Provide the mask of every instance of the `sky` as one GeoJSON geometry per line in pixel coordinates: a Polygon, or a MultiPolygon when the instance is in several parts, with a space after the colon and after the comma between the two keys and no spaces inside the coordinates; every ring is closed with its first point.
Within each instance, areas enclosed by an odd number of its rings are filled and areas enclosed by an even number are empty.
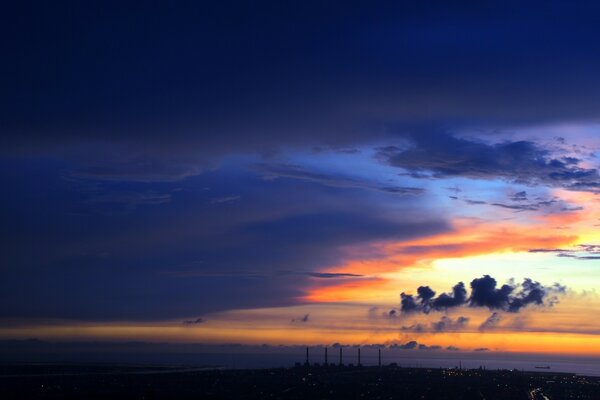
{"type": "Polygon", "coordinates": [[[145,341],[150,342],[267,345],[376,345],[415,350],[600,356],[600,139],[600,55],[598,51],[600,6],[594,2],[311,2],[102,2],[12,2],[0,14],[0,183],[4,189],[0,201],[0,340],[33,338],[61,342],[145,341]]]}

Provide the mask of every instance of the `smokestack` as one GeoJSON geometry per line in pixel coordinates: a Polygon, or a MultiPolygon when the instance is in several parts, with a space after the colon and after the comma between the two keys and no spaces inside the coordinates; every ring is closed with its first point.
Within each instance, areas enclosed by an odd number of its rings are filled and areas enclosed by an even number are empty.
{"type": "Polygon", "coordinates": [[[325,347],[325,365],[328,366],[328,349],[329,348],[325,347]]]}
{"type": "Polygon", "coordinates": [[[381,348],[379,348],[378,351],[378,366],[381,367],[381,348]]]}
{"type": "Polygon", "coordinates": [[[305,364],[308,365],[309,365],[309,348],[307,345],[306,350],[306,359],[305,364]]]}
{"type": "Polygon", "coordinates": [[[362,365],[361,364],[361,350],[359,346],[358,348],[358,366],[362,365]]]}
{"type": "Polygon", "coordinates": [[[342,360],[342,348],[340,345],[339,354],[339,365],[341,366],[343,365],[342,360]]]}

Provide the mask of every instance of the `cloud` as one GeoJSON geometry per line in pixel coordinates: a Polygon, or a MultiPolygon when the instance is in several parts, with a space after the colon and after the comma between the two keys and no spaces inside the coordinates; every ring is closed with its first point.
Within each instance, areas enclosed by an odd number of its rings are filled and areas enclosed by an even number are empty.
{"type": "MultiPolygon", "coordinates": [[[[4,13],[6,36],[15,39],[3,55],[12,62],[4,64],[0,136],[2,187],[11,187],[11,196],[4,196],[1,235],[5,240],[1,289],[4,301],[0,316],[81,319],[165,319],[235,308],[294,304],[316,277],[305,274],[345,262],[341,249],[358,244],[415,238],[453,230],[435,201],[424,197],[425,182],[391,185],[385,178],[372,182],[329,172],[331,158],[317,168],[282,163],[276,154],[319,147],[348,158],[365,156],[366,148],[412,140],[410,146],[383,149],[380,156],[411,181],[428,176],[499,178],[587,190],[598,188],[593,167],[576,157],[562,157],[534,142],[499,139],[492,130],[565,121],[583,123],[596,118],[600,103],[600,57],[588,50],[596,44],[597,11],[583,6],[542,7],[460,10],[449,4],[433,19],[429,5],[397,3],[386,8],[304,3],[278,6],[272,13],[249,4],[232,8],[215,1],[210,7],[193,1],[169,14],[151,4],[138,12],[134,30],[119,6],[107,5],[101,15],[88,16],[85,7],[72,9],[48,4],[37,11],[46,18],[32,18],[27,7],[14,7],[4,13]],[[136,203],[136,211],[120,218],[79,217],[81,196],[52,177],[60,176],[105,185],[93,206],[112,209],[136,203]],[[241,195],[239,207],[214,207],[199,188],[210,187],[213,200],[241,195]],[[180,276],[162,274],[168,267],[199,259],[205,262],[180,276]],[[244,168],[259,157],[264,161],[262,177],[280,177],[266,182],[244,168]],[[480,141],[449,136],[445,132],[477,132],[480,141]],[[418,201],[418,207],[408,209],[398,202],[418,201]],[[392,207],[372,198],[383,197],[396,202],[392,207]],[[283,267],[297,275],[274,276],[283,267]],[[175,196],[173,184],[185,188],[175,196]],[[95,254],[112,255],[99,261],[95,254]],[[242,269],[250,274],[227,274],[242,269]],[[232,18],[232,11],[248,18],[232,18]],[[40,37],[47,46],[40,52],[40,37]]],[[[448,253],[485,252],[471,242],[458,244],[448,253]]],[[[349,161],[343,167],[359,168],[349,161]]]]}
{"type": "Polygon", "coordinates": [[[409,341],[409,342],[402,344],[394,344],[389,347],[395,349],[410,350],[415,349],[420,345],[415,341],[409,341]]]}
{"type": "Polygon", "coordinates": [[[196,176],[206,171],[212,166],[210,162],[189,152],[189,149],[182,149],[176,153],[160,152],[150,149],[132,149],[117,143],[111,143],[100,145],[96,143],[83,143],[65,150],[62,157],[71,162],[72,166],[62,174],[67,179],[118,183],[126,182],[149,183],[172,183],[179,182],[190,177],[196,176]]]}
{"type": "Polygon", "coordinates": [[[138,206],[159,205],[169,203],[172,199],[172,193],[159,193],[155,191],[136,192],[134,191],[117,191],[107,190],[101,191],[97,190],[93,192],[89,192],[89,197],[85,203],[92,205],[95,210],[104,213],[116,213],[119,211],[113,206],[122,206],[127,211],[135,210],[138,206]]]}
{"type": "Polygon", "coordinates": [[[512,204],[494,203],[490,203],[490,205],[503,208],[510,209],[518,211],[535,211],[539,209],[538,205],[532,204],[512,204]]]}
{"type": "Polygon", "coordinates": [[[436,310],[441,310],[445,309],[459,306],[465,303],[466,299],[466,290],[463,282],[460,282],[454,286],[451,294],[443,293],[438,296],[438,297],[431,300],[431,307],[436,310]]]}
{"type": "Polygon", "coordinates": [[[431,322],[428,327],[425,324],[419,323],[407,326],[403,326],[399,329],[404,332],[410,332],[419,333],[428,332],[437,333],[453,331],[460,331],[464,329],[468,325],[469,321],[468,317],[461,316],[456,319],[453,319],[447,316],[442,316],[440,320],[431,322]]]}
{"type": "Polygon", "coordinates": [[[436,293],[432,289],[427,286],[421,286],[417,288],[417,290],[418,296],[422,303],[427,303],[434,297],[436,293]]]}
{"type": "Polygon", "coordinates": [[[495,328],[500,322],[502,318],[501,317],[498,312],[493,312],[479,327],[479,331],[483,331],[495,328]]]}
{"type": "Polygon", "coordinates": [[[432,322],[431,326],[434,332],[440,332],[453,331],[460,330],[464,328],[468,325],[469,319],[468,317],[461,316],[454,320],[447,316],[443,316],[440,320],[436,322],[432,322]]]}
{"type": "Polygon", "coordinates": [[[513,312],[518,312],[522,308],[532,304],[543,306],[552,306],[557,300],[554,294],[559,293],[564,293],[565,288],[557,284],[550,287],[545,287],[538,282],[533,281],[529,278],[525,278],[523,282],[519,285],[504,284],[498,289],[496,280],[488,275],[484,275],[483,277],[474,279],[471,283],[471,295],[469,299],[469,305],[473,307],[488,307],[490,310],[497,309],[513,312]],[[512,294],[517,290],[519,290],[516,294],[512,294]]]}
{"type": "Polygon", "coordinates": [[[438,345],[433,345],[429,346],[424,344],[419,344],[418,349],[421,350],[440,350],[442,347],[438,345]]]}
{"type": "Polygon", "coordinates": [[[466,205],[486,205],[492,207],[496,207],[516,211],[514,212],[535,211],[543,211],[547,213],[557,214],[562,213],[567,213],[584,210],[584,207],[575,207],[571,206],[564,201],[555,196],[551,198],[545,198],[541,196],[537,196],[530,201],[525,191],[521,191],[510,196],[505,200],[482,200],[466,198],[461,198],[458,196],[450,196],[453,200],[457,200],[461,199],[466,205]]]}
{"type": "Polygon", "coordinates": [[[319,172],[310,171],[298,165],[284,164],[273,165],[271,164],[257,164],[253,168],[264,177],[263,178],[269,180],[281,178],[295,179],[338,188],[363,189],[372,190],[396,194],[403,196],[414,196],[423,194],[426,189],[415,187],[391,186],[378,184],[374,182],[341,176],[332,175],[319,172]]]}
{"type": "Polygon", "coordinates": [[[429,345],[423,344],[413,340],[405,343],[395,343],[388,346],[390,349],[409,350],[426,350],[430,351],[441,350],[443,346],[435,345],[429,345]]]}
{"type": "Polygon", "coordinates": [[[345,273],[338,273],[316,272],[311,272],[307,274],[310,275],[308,276],[315,278],[329,279],[340,278],[354,278],[363,277],[365,276],[361,274],[345,273]]]}
{"type": "Polygon", "coordinates": [[[474,279],[471,283],[471,296],[469,299],[469,305],[473,307],[488,307],[490,310],[497,309],[513,312],[517,312],[522,308],[530,304],[551,306],[558,300],[551,294],[564,293],[565,287],[558,284],[550,287],[545,287],[538,282],[534,282],[529,278],[525,278],[519,286],[504,284],[500,288],[496,288],[496,280],[489,275],[485,275],[481,278],[474,279]],[[519,289],[518,293],[514,294],[512,293],[519,289]]]}
{"type": "Polygon", "coordinates": [[[422,309],[422,307],[418,304],[416,302],[413,295],[407,294],[403,291],[400,295],[401,299],[401,311],[405,313],[413,312],[422,309]]]}
{"type": "Polygon", "coordinates": [[[467,204],[472,205],[481,205],[488,204],[488,202],[480,200],[476,200],[466,199],[464,200],[467,204]]]}
{"type": "Polygon", "coordinates": [[[592,244],[578,244],[571,248],[538,248],[530,249],[529,252],[534,253],[555,253],[559,257],[566,257],[578,260],[596,260],[600,259],[600,245],[592,244]]]}
{"type": "MultiPolygon", "coordinates": [[[[0,283],[2,291],[10,299],[0,313],[4,317],[57,318],[107,320],[185,319],[190,315],[233,309],[291,305],[300,302],[310,287],[368,278],[348,275],[331,275],[347,271],[328,271],[348,257],[345,249],[352,245],[423,237],[451,230],[450,223],[430,213],[421,213],[417,208],[408,216],[378,201],[380,197],[361,190],[348,197],[345,190],[297,182],[292,185],[282,180],[265,181],[246,171],[218,169],[177,183],[113,182],[102,181],[98,187],[116,191],[149,194],[171,193],[171,201],[161,205],[138,205],[134,212],[116,215],[115,211],[123,208],[123,204],[93,203],[111,212],[109,217],[88,212],[84,218],[73,213],[77,211],[89,211],[89,205],[81,202],[92,195],[73,189],[73,182],[62,179],[63,166],[45,162],[33,168],[36,174],[15,186],[19,177],[10,175],[13,166],[1,165],[2,174],[19,193],[5,201],[7,213],[3,230],[16,245],[3,254],[5,263],[21,266],[30,273],[12,274],[0,283]],[[238,208],[210,204],[210,198],[228,197],[233,193],[242,197],[238,208]],[[102,290],[110,290],[115,296],[100,303],[96,301],[102,290]],[[52,290],[54,302],[39,302],[52,290]],[[39,202],[39,191],[49,193],[42,206],[39,202]],[[15,227],[25,227],[22,221],[27,221],[28,230],[15,231],[15,227]],[[49,224],[55,217],[65,222],[60,224],[49,224]],[[138,288],[135,296],[131,287],[138,288]]],[[[143,201],[153,203],[167,200],[162,196],[145,196],[143,201]]],[[[348,274],[361,275],[361,271],[347,270],[348,274]]]]}
{"type": "Polygon", "coordinates": [[[425,332],[427,331],[427,327],[423,324],[419,323],[408,326],[402,326],[400,329],[401,331],[419,333],[425,332]]]}
{"type": "Polygon", "coordinates": [[[526,191],[521,191],[513,194],[513,195],[511,198],[512,201],[526,201],[528,200],[526,191]]]}
{"type": "Polygon", "coordinates": [[[476,348],[472,351],[479,352],[485,352],[489,351],[489,348],[481,347],[480,348],[476,348]]]}
{"type": "Polygon", "coordinates": [[[508,308],[511,294],[514,290],[513,286],[506,284],[497,289],[496,287],[497,283],[496,280],[488,275],[483,276],[485,277],[474,279],[471,283],[471,295],[469,299],[469,304],[473,307],[487,307],[491,309],[499,309],[508,308]]]}
{"type": "MultiPolygon", "coordinates": [[[[567,159],[553,156],[550,151],[530,141],[508,141],[492,144],[474,140],[459,138],[449,134],[435,133],[413,134],[410,147],[387,147],[378,149],[378,157],[393,166],[398,167],[413,173],[428,173],[431,178],[465,177],[476,179],[493,179],[500,178],[515,183],[531,185],[542,185],[577,190],[597,192],[600,181],[600,175],[596,169],[581,166],[581,160],[567,159]]],[[[535,206],[506,205],[501,203],[494,203],[495,206],[518,209],[530,209],[535,206]]],[[[526,192],[520,192],[516,198],[520,202],[526,198],[526,192]]]]}
{"type": "Polygon", "coordinates": [[[401,293],[401,310],[406,313],[420,311],[427,313],[433,310],[443,310],[459,306],[465,303],[466,299],[466,291],[464,283],[460,282],[453,287],[452,293],[443,293],[434,298],[435,292],[427,286],[422,286],[417,289],[419,295],[416,297],[420,300],[417,302],[413,296],[405,293],[406,292],[401,293]]]}
{"type": "Polygon", "coordinates": [[[441,311],[466,305],[473,307],[483,307],[493,310],[502,310],[510,312],[518,312],[523,308],[531,304],[550,307],[558,302],[557,295],[565,292],[567,288],[557,283],[548,287],[534,281],[529,278],[525,278],[522,283],[517,285],[507,283],[498,288],[496,280],[487,274],[482,277],[473,279],[470,284],[471,292],[469,298],[463,281],[458,283],[453,287],[452,293],[442,293],[438,297],[434,297],[435,292],[426,286],[422,286],[417,289],[419,294],[416,299],[413,295],[401,292],[401,309],[403,313],[423,312],[428,313],[433,310],[441,311]]]}
{"type": "Polygon", "coordinates": [[[202,318],[200,317],[193,320],[184,320],[183,323],[185,325],[196,325],[204,323],[206,321],[202,318]]]}
{"type": "Polygon", "coordinates": [[[48,20],[36,21],[24,7],[6,10],[6,36],[15,38],[15,45],[7,49],[6,57],[14,61],[5,67],[3,93],[1,148],[31,152],[72,143],[109,141],[128,144],[132,149],[151,148],[157,153],[191,148],[206,155],[252,149],[257,151],[302,143],[314,146],[354,149],[354,143],[392,135],[399,127],[432,124],[439,126],[513,126],[523,124],[545,124],[556,121],[595,120],[599,100],[598,57],[588,50],[593,47],[598,9],[578,2],[555,8],[539,2],[529,11],[515,5],[464,10],[444,5],[437,9],[444,18],[433,18],[427,5],[396,3],[380,9],[351,2],[335,8],[327,4],[282,5],[269,14],[261,7],[238,6],[253,24],[238,24],[228,6],[216,4],[209,8],[191,3],[167,15],[156,5],[139,11],[138,29],[132,30],[130,20],[121,16],[119,7],[107,5],[102,15],[89,17],[83,9],[43,8],[48,20]],[[38,35],[22,36],[21,31],[44,32],[53,60],[36,51],[22,51],[40,47],[38,35]],[[111,21],[111,32],[102,31],[104,21],[111,21]],[[31,84],[32,76],[36,82],[54,82],[53,86],[31,84]],[[88,40],[79,42],[70,36],[74,32],[88,40]],[[306,29],[306,20],[311,20],[310,33],[306,29]],[[122,62],[126,52],[130,62],[122,62]]]}
{"type": "Polygon", "coordinates": [[[308,313],[306,314],[300,318],[296,319],[292,319],[291,321],[292,323],[296,322],[303,323],[307,323],[309,320],[309,315],[308,313]]]}
{"type": "Polygon", "coordinates": [[[227,196],[215,198],[211,199],[211,203],[214,204],[230,204],[240,200],[241,196],[237,195],[233,195],[235,196],[227,196]]]}

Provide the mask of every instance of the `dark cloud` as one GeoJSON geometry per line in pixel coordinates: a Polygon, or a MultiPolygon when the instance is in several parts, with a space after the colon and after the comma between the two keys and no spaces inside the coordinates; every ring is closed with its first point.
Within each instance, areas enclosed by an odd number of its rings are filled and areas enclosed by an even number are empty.
{"type": "Polygon", "coordinates": [[[493,312],[479,327],[479,331],[483,331],[495,328],[500,322],[502,319],[498,312],[493,312]]]}
{"type": "MultiPolygon", "coordinates": [[[[513,195],[511,198],[511,200],[516,201],[526,201],[528,200],[526,191],[521,191],[513,194],[513,195]]],[[[575,161],[578,162],[578,160],[575,161]]]]}
{"type": "Polygon", "coordinates": [[[474,279],[471,283],[471,295],[469,299],[469,304],[474,307],[487,307],[491,309],[503,309],[509,307],[510,297],[515,288],[511,285],[505,284],[500,288],[496,288],[497,284],[496,280],[488,275],[483,276],[485,277],[474,279]]]}
{"type": "Polygon", "coordinates": [[[480,348],[475,348],[474,351],[477,352],[485,352],[489,351],[489,348],[485,348],[484,347],[480,348]]]}
{"type": "Polygon", "coordinates": [[[204,172],[209,166],[206,161],[196,160],[184,161],[185,157],[155,155],[146,153],[141,161],[137,155],[132,155],[123,150],[103,149],[90,150],[85,148],[80,151],[93,151],[91,158],[81,160],[79,157],[67,154],[63,157],[76,161],[79,165],[65,174],[72,179],[117,182],[177,182],[204,172]],[[118,159],[112,159],[111,155],[116,151],[122,152],[118,159]]]}
{"type": "MultiPolygon", "coordinates": [[[[412,145],[403,148],[389,147],[380,149],[378,155],[383,160],[391,165],[404,169],[410,172],[429,173],[432,178],[463,177],[478,179],[492,179],[501,178],[516,183],[531,185],[539,184],[562,187],[569,189],[596,191],[600,180],[600,175],[596,169],[586,168],[577,163],[553,157],[550,151],[530,141],[507,141],[491,144],[481,141],[461,138],[448,134],[428,134],[412,134],[412,145]]],[[[518,209],[531,209],[533,206],[521,205],[507,205],[500,203],[494,203],[495,206],[518,209]]]]}
{"type": "Polygon", "coordinates": [[[364,2],[350,1],[342,5],[317,2],[290,5],[276,2],[258,5],[235,1],[208,5],[189,3],[174,9],[158,2],[138,10],[128,2],[123,4],[39,6],[12,4],[2,14],[3,55],[12,61],[2,67],[2,149],[38,152],[75,143],[122,143],[136,149],[152,149],[153,154],[192,148],[206,155],[249,149],[265,151],[284,145],[308,143],[313,146],[353,149],[353,143],[389,136],[403,127],[432,124],[447,127],[490,125],[497,126],[595,119],[600,99],[599,56],[591,50],[597,41],[598,7],[592,3],[560,4],[541,2],[525,9],[518,3],[471,7],[437,4],[434,11],[429,4],[394,2],[375,8],[364,2]]]}
{"type": "Polygon", "coordinates": [[[416,349],[419,345],[420,344],[415,341],[409,341],[409,342],[402,344],[394,344],[389,347],[395,349],[409,350],[416,349]]]}
{"type": "Polygon", "coordinates": [[[407,326],[403,326],[399,329],[404,332],[415,332],[413,333],[431,332],[435,333],[453,331],[459,331],[463,329],[468,325],[469,321],[468,317],[461,316],[455,319],[453,319],[447,316],[442,316],[440,320],[429,323],[429,327],[421,323],[417,323],[412,325],[407,326]]]}
{"type": "MultiPolygon", "coordinates": [[[[179,6],[155,3],[140,8],[128,2],[94,4],[10,3],[1,13],[2,55],[11,62],[0,63],[0,184],[11,191],[0,203],[0,236],[3,240],[0,316],[105,320],[175,318],[227,309],[295,304],[320,269],[343,262],[342,246],[384,240],[401,240],[451,231],[452,227],[434,211],[407,205],[424,192],[421,187],[362,181],[281,162],[275,156],[283,150],[303,148],[358,156],[357,150],[390,143],[403,145],[379,149],[379,156],[410,178],[447,177],[495,178],[581,190],[599,190],[597,172],[577,158],[555,155],[534,142],[496,140],[469,140],[444,133],[510,128],[521,125],[595,120],[600,106],[600,55],[595,51],[599,10],[595,5],[522,7],[518,5],[463,7],[442,5],[433,12],[429,4],[397,2],[382,8],[351,1],[342,5],[310,2],[260,5],[241,2],[194,2],[179,6]],[[396,194],[393,207],[372,199],[383,194],[396,194]],[[251,154],[254,158],[242,166],[230,160],[251,154]],[[263,162],[250,172],[245,167],[262,157],[263,162]],[[282,269],[296,274],[278,274],[282,269]]],[[[463,302],[463,290],[423,300],[405,294],[401,308],[443,309],[463,302]]]]}
{"type": "MultiPolygon", "coordinates": [[[[471,292],[467,298],[467,291],[463,282],[460,282],[453,287],[452,293],[443,293],[436,297],[432,297],[436,294],[427,286],[418,287],[418,302],[413,295],[401,292],[401,312],[406,313],[419,312],[428,313],[433,310],[440,311],[462,306],[467,304],[471,307],[483,307],[511,312],[517,312],[528,305],[533,304],[540,306],[553,306],[558,300],[557,295],[565,292],[566,288],[558,283],[548,287],[544,286],[539,283],[527,278],[520,284],[505,284],[498,288],[496,280],[487,274],[480,278],[473,279],[470,284],[471,292]],[[425,297],[419,297],[422,292],[425,297]]],[[[452,320],[442,319],[438,324],[442,328],[452,320]]],[[[467,323],[468,319],[462,322],[467,323]]]]}
{"type": "Polygon", "coordinates": [[[240,200],[241,196],[237,195],[233,195],[231,196],[227,196],[215,198],[214,198],[209,201],[213,204],[230,204],[236,202],[240,200]]]}
{"type": "Polygon", "coordinates": [[[480,205],[489,204],[485,201],[479,200],[475,200],[465,199],[465,202],[470,205],[480,205]]]}
{"type": "Polygon", "coordinates": [[[379,185],[371,181],[363,180],[359,180],[342,176],[330,175],[318,172],[309,171],[302,167],[297,165],[281,164],[277,165],[263,164],[259,164],[253,168],[262,175],[264,179],[272,180],[278,178],[296,179],[321,184],[327,186],[342,188],[361,189],[373,190],[407,196],[413,196],[423,194],[425,190],[423,188],[395,186],[379,185]]]}
{"type": "MultiPolygon", "coordinates": [[[[556,197],[549,198],[536,197],[535,201],[528,201],[525,190],[509,197],[507,202],[466,199],[462,199],[467,205],[485,205],[512,210],[516,212],[531,211],[537,211],[542,210],[546,212],[567,212],[580,211],[580,207],[571,207],[556,197]]],[[[460,198],[456,196],[452,196],[456,201],[460,198]]]]}
{"type": "Polygon", "coordinates": [[[420,343],[416,341],[410,341],[403,344],[401,343],[395,343],[389,346],[390,349],[411,350],[428,350],[433,351],[442,349],[442,347],[438,345],[428,345],[420,343]]]}
{"type": "Polygon", "coordinates": [[[538,248],[534,249],[530,249],[529,252],[532,253],[557,253],[568,252],[569,250],[557,248],[556,249],[542,248],[538,248]]]}
{"type": "Polygon", "coordinates": [[[327,283],[327,279],[367,279],[362,277],[328,275],[326,268],[344,261],[343,246],[382,240],[400,240],[449,231],[451,225],[430,213],[424,216],[416,209],[406,216],[375,200],[370,192],[360,191],[348,197],[346,189],[326,187],[302,181],[282,179],[267,181],[244,169],[219,169],[181,181],[159,183],[102,181],[90,191],[78,189],[80,181],[64,180],[61,172],[69,169],[70,164],[46,161],[33,165],[27,161],[0,162],[0,179],[4,186],[13,188],[12,195],[2,198],[0,236],[4,237],[7,250],[2,253],[2,265],[6,266],[0,288],[6,298],[0,307],[1,317],[88,319],[92,320],[155,319],[183,319],[190,316],[235,308],[250,308],[297,304],[311,286],[327,283]],[[121,203],[89,202],[90,197],[113,193],[141,193],[146,201],[119,213],[126,207],[121,203]],[[211,199],[240,195],[240,200],[231,204],[212,204],[211,199]],[[109,290],[113,296],[103,296],[109,290]],[[41,202],[39,193],[45,193],[41,202]]]}
{"type": "Polygon", "coordinates": [[[413,295],[407,294],[403,291],[400,295],[401,299],[400,306],[401,304],[401,311],[405,313],[414,312],[419,310],[423,308],[415,301],[415,300],[413,295]]]}
{"type": "Polygon", "coordinates": [[[417,302],[413,296],[405,293],[401,293],[401,310],[406,313],[413,312],[423,312],[427,313],[432,310],[444,310],[450,308],[459,306],[465,303],[466,299],[466,291],[464,283],[460,282],[454,286],[451,294],[443,293],[434,298],[435,292],[427,286],[422,286],[418,288],[418,297],[421,301],[417,302]]]}
{"type": "Polygon", "coordinates": [[[97,213],[109,215],[118,215],[124,213],[132,212],[139,207],[160,205],[168,203],[172,200],[172,193],[159,193],[155,191],[151,191],[139,192],[127,190],[121,191],[113,191],[109,190],[96,190],[92,192],[88,191],[88,198],[83,202],[91,206],[90,211],[97,213]]]}
{"type": "Polygon", "coordinates": [[[421,286],[417,288],[418,297],[422,303],[427,303],[434,297],[436,293],[432,289],[427,286],[421,286]]]}
{"type": "Polygon", "coordinates": [[[303,317],[296,319],[292,319],[291,322],[293,323],[297,322],[302,323],[307,323],[309,320],[309,314],[305,314],[303,317]]]}
{"type": "Polygon", "coordinates": [[[443,310],[445,309],[459,306],[465,303],[466,299],[466,290],[463,282],[460,282],[454,286],[451,294],[444,293],[440,294],[437,298],[431,300],[431,307],[436,310],[443,310]]]}
{"type": "Polygon", "coordinates": [[[167,203],[171,201],[172,195],[168,193],[158,193],[149,191],[144,193],[136,192],[117,192],[109,193],[105,192],[90,199],[89,203],[110,203],[125,204],[134,208],[140,205],[155,205],[167,203]]]}
{"type": "Polygon", "coordinates": [[[525,204],[511,204],[495,203],[491,203],[490,205],[503,208],[519,211],[534,211],[538,210],[538,206],[537,205],[525,204]]]}
{"type": "Polygon", "coordinates": [[[330,279],[337,278],[349,278],[364,277],[364,275],[348,273],[328,273],[312,272],[307,274],[310,276],[316,278],[330,279]]]}
{"type": "Polygon", "coordinates": [[[431,324],[433,332],[437,332],[454,331],[463,329],[468,325],[469,319],[468,317],[461,316],[454,320],[447,316],[443,316],[440,320],[431,324]]]}
{"type": "Polygon", "coordinates": [[[196,325],[204,323],[206,321],[202,318],[201,317],[191,320],[184,320],[183,323],[185,325],[196,325]]]}
{"type": "Polygon", "coordinates": [[[421,350],[440,350],[442,347],[438,345],[433,345],[429,346],[424,344],[419,344],[418,349],[421,350]]]}
{"type": "Polygon", "coordinates": [[[578,244],[573,248],[569,249],[557,248],[542,248],[530,249],[529,252],[534,253],[555,253],[559,257],[566,257],[579,260],[596,260],[600,259],[600,245],[590,244],[578,244]]]}
{"type": "Polygon", "coordinates": [[[481,278],[474,279],[471,283],[471,295],[469,299],[469,305],[473,307],[486,307],[492,310],[497,309],[512,312],[517,312],[528,305],[533,304],[543,306],[551,306],[557,302],[556,293],[563,293],[566,289],[557,283],[550,287],[545,287],[538,282],[533,281],[529,278],[525,278],[523,282],[519,285],[504,284],[498,289],[496,280],[488,275],[486,275],[481,278]]]}
{"type": "Polygon", "coordinates": [[[356,154],[360,153],[360,150],[356,148],[347,147],[339,146],[333,146],[329,145],[331,146],[314,146],[312,149],[313,152],[318,154],[320,153],[331,152],[345,154],[356,154]]]}
{"type": "Polygon", "coordinates": [[[401,331],[419,333],[425,332],[429,329],[423,324],[418,323],[408,326],[402,326],[400,329],[401,331]]]}

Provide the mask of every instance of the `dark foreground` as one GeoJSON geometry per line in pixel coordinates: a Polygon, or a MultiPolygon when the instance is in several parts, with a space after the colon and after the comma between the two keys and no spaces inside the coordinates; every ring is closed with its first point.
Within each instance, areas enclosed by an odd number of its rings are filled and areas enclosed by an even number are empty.
{"type": "Polygon", "coordinates": [[[516,400],[521,399],[550,400],[561,399],[600,399],[600,378],[554,373],[549,371],[536,373],[501,371],[401,368],[393,366],[379,367],[299,367],[288,369],[234,370],[203,369],[198,368],[67,365],[13,365],[0,367],[0,399],[148,399],[171,398],[222,399],[507,399],[516,400]]]}

